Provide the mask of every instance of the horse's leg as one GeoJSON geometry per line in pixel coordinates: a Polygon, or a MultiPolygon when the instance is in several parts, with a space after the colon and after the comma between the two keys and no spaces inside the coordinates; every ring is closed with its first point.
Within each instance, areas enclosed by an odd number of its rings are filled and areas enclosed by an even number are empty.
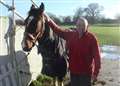
{"type": "Polygon", "coordinates": [[[63,81],[58,81],[58,86],[64,86],[63,83],[63,81]]]}
{"type": "Polygon", "coordinates": [[[58,86],[57,78],[55,76],[53,79],[53,86],[58,86]]]}
{"type": "Polygon", "coordinates": [[[60,81],[57,77],[55,78],[54,79],[54,86],[64,86],[63,83],[63,81],[60,81]]]}
{"type": "Polygon", "coordinates": [[[57,77],[56,80],[56,85],[59,86],[64,86],[63,81],[62,79],[61,81],[61,79],[57,77]]]}
{"type": "Polygon", "coordinates": [[[53,78],[53,86],[55,86],[55,78],[53,78]]]}

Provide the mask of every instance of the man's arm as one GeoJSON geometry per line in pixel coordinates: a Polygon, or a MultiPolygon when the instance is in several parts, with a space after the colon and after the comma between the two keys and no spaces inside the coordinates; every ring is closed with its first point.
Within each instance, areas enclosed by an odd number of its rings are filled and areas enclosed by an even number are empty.
{"type": "Polygon", "coordinates": [[[61,37],[65,39],[66,39],[69,33],[70,32],[72,32],[70,30],[62,28],[55,23],[49,16],[45,14],[45,17],[49,26],[50,26],[53,31],[61,37]]]}
{"type": "Polygon", "coordinates": [[[101,69],[101,59],[100,52],[99,45],[96,38],[94,36],[93,43],[92,50],[93,48],[92,52],[94,60],[93,67],[94,65],[93,74],[93,80],[97,80],[97,77],[99,73],[100,67],[101,69]]]}

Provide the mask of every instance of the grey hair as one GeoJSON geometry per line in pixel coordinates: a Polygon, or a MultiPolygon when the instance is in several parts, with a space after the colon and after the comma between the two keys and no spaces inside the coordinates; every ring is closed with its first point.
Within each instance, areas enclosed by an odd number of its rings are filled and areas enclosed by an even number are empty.
{"type": "Polygon", "coordinates": [[[79,20],[83,21],[84,25],[85,23],[85,28],[89,27],[88,26],[88,22],[87,19],[83,17],[79,17],[79,20]]]}

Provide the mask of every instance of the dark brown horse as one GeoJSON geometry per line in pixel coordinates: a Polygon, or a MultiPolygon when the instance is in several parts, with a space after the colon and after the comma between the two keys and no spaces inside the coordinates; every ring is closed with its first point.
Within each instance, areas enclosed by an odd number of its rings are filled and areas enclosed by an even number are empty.
{"type": "MultiPolygon", "coordinates": [[[[43,61],[42,73],[46,75],[50,76],[54,78],[57,78],[59,82],[62,82],[63,79],[66,74],[67,66],[65,58],[67,57],[65,45],[65,41],[53,32],[52,29],[50,29],[46,21],[45,20],[43,13],[44,11],[44,4],[42,3],[39,8],[35,8],[35,7],[36,6],[32,5],[30,10],[29,13],[29,14],[25,21],[25,29],[23,42],[22,46],[23,44],[23,50],[26,51],[30,51],[35,44],[37,40],[38,42],[38,53],[42,53],[41,54],[43,58],[43,60],[42,63],[43,61]]],[[[62,86],[62,83],[60,83],[60,86],[62,86]]]]}

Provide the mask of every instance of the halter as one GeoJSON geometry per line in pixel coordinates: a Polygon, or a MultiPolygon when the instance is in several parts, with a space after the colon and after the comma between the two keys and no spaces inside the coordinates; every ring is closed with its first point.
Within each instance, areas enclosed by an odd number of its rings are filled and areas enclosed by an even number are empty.
{"type": "MultiPolygon", "coordinates": [[[[42,16],[40,16],[38,22],[41,22],[41,26],[40,27],[38,26],[36,27],[36,30],[38,30],[38,32],[37,31],[34,33],[32,34],[28,32],[25,32],[26,35],[25,37],[26,39],[26,37],[29,38],[29,40],[32,43],[31,49],[35,45],[37,46],[36,41],[41,38],[44,33],[44,30],[45,30],[45,19],[44,19],[44,16],[43,17],[42,16]],[[35,34],[37,34],[35,35],[35,34]],[[39,30],[38,29],[39,29],[39,30]]],[[[24,42],[22,41],[22,44],[24,44],[24,42]]],[[[29,56],[30,50],[28,54],[29,56]]],[[[37,24],[38,25],[38,24],[37,24]]]]}
{"type": "MultiPolygon", "coordinates": [[[[32,40],[30,41],[35,45],[36,42],[38,38],[41,38],[44,32],[45,28],[44,22],[45,24],[44,17],[42,20],[42,29],[40,29],[40,30],[37,34],[35,38],[32,34],[28,33],[28,38],[29,36],[32,40]]],[[[41,20],[41,17],[40,18],[41,20]]]]}

